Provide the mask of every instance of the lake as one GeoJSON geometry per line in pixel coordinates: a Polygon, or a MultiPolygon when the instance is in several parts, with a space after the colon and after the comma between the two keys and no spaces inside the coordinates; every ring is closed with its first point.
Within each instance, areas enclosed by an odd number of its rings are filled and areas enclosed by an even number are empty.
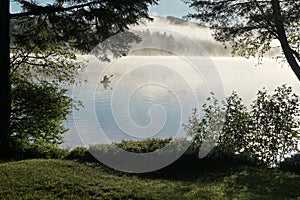
{"type": "Polygon", "coordinates": [[[278,86],[284,84],[291,85],[298,94],[300,90],[300,83],[289,67],[281,65],[273,59],[265,58],[263,64],[257,66],[257,59],[252,59],[225,57],[192,57],[170,56],[126,56],[108,63],[101,62],[92,56],[87,56],[89,62],[87,68],[80,78],[86,79],[89,83],[70,89],[70,94],[83,102],[85,106],[78,111],[74,111],[65,124],[70,129],[65,135],[65,141],[62,146],[66,147],[87,146],[99,143],[107,143],[125,140],[139,140],[152,138],[185,137],[182,126],[191,114],[193,108],[199,108],[212,91],[221,100],[235,90],[248,106],[255,97],[258,90],[264,87],[271,92],[278,86]],[[108,82],[104,84],[100,82],[104,75],[112,76],[108,82]]]}

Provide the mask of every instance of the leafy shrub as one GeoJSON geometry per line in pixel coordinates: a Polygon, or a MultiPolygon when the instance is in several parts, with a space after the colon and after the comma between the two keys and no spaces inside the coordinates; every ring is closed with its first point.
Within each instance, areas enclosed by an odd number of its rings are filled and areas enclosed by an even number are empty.
{"type": "Polygon", "coordinates": [[[174,139],[170,138],[166,139],[152,138],[153,139],[149,139],[138,141],[124,141],[124,140],[118,143],[108,144],[103,144],[93,145],[88,149],[91,151],[95,152],[112,153],[116,154],[121,151],[119,150],[121,149],[128,152],[139,153],[146,153],[155,152],[160,150],[164,147],[165,147],[172,142],[172,144],[178,147],[178,152],[180,149],[180,143],[185,141],[182,141],[186,139],[174,139]]]}
{"type": "Polygon", "coordinates": [[[95,159],[89,152],[87,148],[83,147],[77,147],[75,148],[69,152],[67,156],[65,156],[65,159],[72,160],[80,161],[89,162],[95,161],[95,159]]]}
{"type": "Polygon", "coordinates": [[[250,144],[252,153],[256,155],[262,161],[270,165],[268,166],[277,165],[289,154],[296,151],[298,148],[298,142],[297,138],[299,125],[300,108],[299,107],[299,99],[297,95],[293,93],[292,88],[284,85],[275,89],[275,93],[270,96],[265,89],[257,93],[257,99],[253,102],[251,111],[253,126],[251,131],[252,139],[250,144]]]}
{"type": "Polygon", "coordinates": [[[165,164],[166,161],[179,158],[183,154],[185,154],[185,159],[181,159],[182,162],[186,163],[189,156],[186,151],[190,143],[187,139],[183,138],[178,138],[174,139],[168,138],[170,139],[148,139],[140,141],[123,141],[119,143],[109,144],[100,144],[91,146],[89,149],[92,155],[101,160],[105,163],[114,163],[114,159],[118,159],[124,168],[131,169],[135,166],[128,160],[134,157],[139,160],[141,167],[142,165],[147,166],[149,163],[149,158],[152,157],[156,159],[156,164],[165,164]],[[129,156],[126,152],[130,152],[134,153],[129,156]],[[146,152],[147,156],[144,155],[146,152]]]}
{"type": "Polygon", "coordinates": [[[264,89],[258,92],[257,97],[252,103],[250,112],[242,103],[242,100],[234,91],[221,106],[214,96],[208,98],[208,102],[202,108],[203,116],[199,117],[195,108],[187,124],[183,124],[188,135],[193,136],[196,149],[202,148],[202,145],[208,141],[214,141],[214,143],[207,142],[211,145],[214,145],[214,149],[209,156],[222,157],[228,157],[240,154],[247,157],[252,161],[272,167],[277,166],[288,155],[298,150],[298,133],[300,110],[299,99],[297,95],[293,93],[292,88],[285,85],[275,88],[275,93],[271,95],[264,89]]]}
{"type": "Polygon", "coordinates": [[[40,145],[43,141],[47,147],[48,144],[57,144],[61,143],[63,138],[62,136],[67,130],[63,125],[63,121],[66,119],[67,115],[71,113],[73,107],[80,104],[66,95],[67,90],[62,88],[59,84],[50,83],[46,81],[32,81],[23,77],[23,76],[15,74],[12,78],[12,105],[11,128],[10,126],[11,134],[10,138],[14,145],[24,143],[29,145],[36,142],[40,145]]]}
{"type": "Polygon", "coordinates": [[[220,137],[218,142],[218,146],[220,146],[220,150],[228,153],[232,153],[239,154],[247,151],[247,147],[250,135],[249,134],[251,128],[250,123],[251,125],[251,117],[247,110],[246,106],[242,104],[242,99],[238,96],[236,92],[233,92],[227,99],[226,97],[226,102],[223,102],[225,109],[225,120],[224,124],[222,128],[222,133],[220,137]]]}
{"type": "Polygon", "coordinates": [[[20,141],[20,143],[15,145],[14,154],[12,157],[16,159],[24,159],[41,158],[50,159],[48,158],[57,159],[61,159],[65,157],[68,153],[68,149],[60,149],[57,145],[53,144],[51,144],[41,141],[32,144],[28,144],[25,142],[20,141]]]}
{"type": "Polygon", "coordinates": [[[162,148],[166,146],[172,140],[171,138],[167,139],[160,139],[154,138],[152,139],[148,139],[140,141],[122,141],[119,143],[115,143],[116,146],[126,151],[137,153],[146,153],[153,152],[162,148]]]}
{"type": "Polygon", "coordinates": [[[204,114],[200,118],[196,108],[193,110],[192,115],[189,119],[188,123],[183,125],[185,130],[190,137],[191,135],[194,139],[194,142],[192,146],[193,150],[200,149],[203,143],[206,143],[211,146],[212,150],[208,155],[210,158],[233,157],[235,156],[235,154],[244,152],[247,145],[247,134],[249,131],[249,125],[250,117],[245,107],[242,103],[242,99],[233,91],[232,95],[227,98],[225,102],[223,102],[221,106],[213,93],[211,97],[208,98],[206,103],[202,106],[202,110],[204,114]]]}
{"type": "Polygon", "coordinates": [[[193,137],[193,143],[191,147],[192,151],[196,151],[206,144],[209,149],[212,146],[214,146],[221,134],[222,127],[224,123],[223,118],[224,120],[224,107],[221,107],[218,102],[213,93],[211,97],[207,98],[207,102],[202,106],[203,116],[199,116],[197,109],[193,109],[192,115],[189,119],[187,124],[183,124],[183,128],[187,133],[187,135],[193,137]]]}

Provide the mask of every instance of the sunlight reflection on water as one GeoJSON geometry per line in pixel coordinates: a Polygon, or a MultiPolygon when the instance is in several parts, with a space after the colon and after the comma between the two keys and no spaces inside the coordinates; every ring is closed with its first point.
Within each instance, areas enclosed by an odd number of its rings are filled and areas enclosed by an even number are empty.
{"type": "MultiPolygon", "coordinates": [[[[127,106],[131,119],[125,119],[129,116],[120,116],[129,122],[132,120],[139,126],[143,127],[151,124],[149,111],[152,106],[158,104],[163,107],[165,114],[154,116],[164,123],[163,128],[152,137],[166,138],[174,136],[177,129],[181,127],[180,118],[183,116],[185,122],[191,113],[191,110],[180,110],[180,102],[176,96],[178,94],[185,97],[184,101],[188,102],[192,97],[192,92],[180,82],[180,78],[185,77],[189,86],[193,87],[201,105],[208,96],[211,89],[206,83],[206,79],[213,83],[215,77],[199,77],[181,58],[168,56],[162,57],[145,57],[129,56],[117,60],[110,65],[104,73],[108,75],[114,75],[111,79],[111,83],[105,86],[99,82],[96,89],[83,87],[78,97],[76,93],[72,94],[83,101],[94,101],[96,108],[84,108],[96,113],[97,119],[101,127],[105,132],[107,137],[112,141],[128,140],[137,138],[124,133],[115,122],[112,109],[112,102],[116,101],[116,105],[115,109],[119,110],[127,106]],[[113,96],[116,85],[122,80],[122,89],[115,100],[113,96]],[[126,99],[130,91],[138,83],[149,83],[142,86],[137,89],[131,94],[130,99],[126,99]],[[134,72],[133,66],[140,66],[144,63],[152,63],[134,72]],[[157,82],[163,82],[168,84],[168,88],[158,84],[150,84],[153,79],[157,82]],[[164,71],[164,65],[173,69],[164,71]]],[[[248,60],[243,58],[215,57],[209,59],[211,59],[220,75],[226,95],[229,95],[234,89],[243,98],[246,105],[249,105],[254,98],[258,90],[266,87],[269,91],[273,91],[278,85],[287,84],[293,87],[295,91],[299,94],[300,88],[299,82],[288,67],[282,67],[274,61],[266,58],[262,66],[255,66],[257,60],[253,59],[248,60]]],[[[82,145],[74,127],[74,121],[71,115],[66,126],[71,129],[65,135],[65,143],[62,145],[72,147],[82,145]]],[[[102,64],[94,58],[90,58],[89,67],[82,76],[89,80],[99,68],[104,69],[105,64],[102,64]]],[[[88,131],[96,129],[90,123],[89,116],[81,115],[78,126],[86,127],[88,131]]],[[[193,57],[194,61],[199,63],[204,71],[208,66],[202,58],[193,57]]],[[[94,141],[100,142],[98,136],[87,134],[91,143],[94,141]]],[[[103,138],[103,142],[108,141],[103,138]]],[[[140,133],[143,134],[152,134],[150,133],[140,133]]],[[[151,131],[155,132],[155,128],[151,131]]]]}

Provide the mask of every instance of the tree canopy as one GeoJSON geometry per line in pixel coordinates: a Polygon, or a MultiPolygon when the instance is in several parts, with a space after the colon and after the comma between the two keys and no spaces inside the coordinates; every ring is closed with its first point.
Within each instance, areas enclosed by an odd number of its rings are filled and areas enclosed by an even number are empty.
{"type": "MultiPolygon", "coordinates": [[[[14,1],[22,8],[21,13],[9,13],[9,0],[0,2],[0,29],[1,34],[0,45],[2,50],[0,58],[1,65],[0,72],[0,97],[0,147],[8,146],[12,135],[22,138],[35,139],[35,134],[46,133],[42,129],[47,129],[51,126],[57,126],[58,137],[63,131],[59,123],[70,110],[71,100],[65,96],[65,90],[60,89],[61,84],[74,84],[77,76],[85,64],[77,60],[76,53],[80,52],[88,53],[96,49],[99,59],[106,59],[108,50],[113,52],[114,56],[124,55],[129,46],[106,42],[104,47],[98,45],[110,37],[127,30],[129,25],[137,24],[140,18],[151,19],[148,14],[148,5],[157,4],[157,0],[58,0],[47,3],[40,4],[35,1],[27,0],[18,0],[14,1]],[[39,127],[34,131],[30,127],[24,128],[23,120],[37,120],[31,123],[46,123],[40,118],[48,115],[47,110],[58,111],[54,121],[43,128],[39,127]],[[38,98],[42,98],[36,109],[31,109],[33,104],[24,103],[26,99],[34,103],[38,98]],[[25,132],[21,133],[16,130],[19,126],[23,127],[25,132]],[[48,94],[43,97],[39,94],[44,92],[48,94]],[[53,103],[46,104],[46,98],[53,103]],[[21,109],[28,114],[17,111],[21,109]],[[29,90],[31,95],[26,95],[29,90]]],[[[140,38],[132,34],[128,33],[127,44],[140,38]]],[[[56,136],[51,135],[51,131],[47,131],[49,137],[55,140],[56,136]]]]}
{"type": "Polygon", "coordinates": [[[257,55],[261,58],[272,46],[272,41],[277,40],[280,42],[280,46],[287,61],[300,81],[300,58],[299,53],[300,29],[300,1],[290,0],[267,0],[265,1],[251,0],[182,0],[187,4],[194,9],[194,12],[185,17],[196,20],[202,24],[211,27],[214,31],[213,35],[216,40],[232,45],[233,49],[233,53],[242,56],[248,57],[257,55]]]}

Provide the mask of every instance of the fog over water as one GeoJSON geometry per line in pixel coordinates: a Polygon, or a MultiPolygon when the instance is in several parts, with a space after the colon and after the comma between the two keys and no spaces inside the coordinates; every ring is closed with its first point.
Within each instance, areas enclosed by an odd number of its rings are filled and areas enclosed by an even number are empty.
{"type": "Polygon", "coordinates": [[[138,140],[148,138],[182,137],[186,135],[181,126],[191,114],[192,108],[201,106],[212,90],[220,99],[229,95],[234,89],[243,99],[245,104],[249,106],[251,102],[255,97],[258,90],[264,87],[272,92],[277,86],[284,84],[292,86],[295,91],[300,94],[300,84],[293,72],[287,65],[283,65],[270,58],[263,59],[262,64],[257,66],[258,59],[254,58],[250,59],[229,56],[228,50],[224,49],[224,54],[220,51],[223,46],[215,42],[210,35],[210,30],[188,22],[179,21],[173,18],[156,17],[153,23],[148,22],[143,25],[133,28],[144,36],[145,41],[133,46],[128,56],[124,56],[109,63],[102,62],[92,55],[83,57],[89,60],[87,68],[80,78],[87,78],[88,83],[70,90],[70,94],[83,101],[85,107],[78,112],[74,110],[74,115],[70,116],[66,125],[70,130],[65,135],[64,147],[86,146],[99,143],[107,143],[124,140],[138,140]],[[107,83],[100,83],[104,75],[113,75],[107,83]],[[174,42],[174,45],[162,42],[165,39],[174,42]],[[164,52],[172,52],[169,54],[157,55],[164,52]],[[207,51],[207,45],[212,45],[207,51]],[[155,36],[152,40],[149,36],[155,36]],[[158,32],[162,34],[152,34],[158,32]],[[147,35],[148,30],[151,34],[147,35]]]}

